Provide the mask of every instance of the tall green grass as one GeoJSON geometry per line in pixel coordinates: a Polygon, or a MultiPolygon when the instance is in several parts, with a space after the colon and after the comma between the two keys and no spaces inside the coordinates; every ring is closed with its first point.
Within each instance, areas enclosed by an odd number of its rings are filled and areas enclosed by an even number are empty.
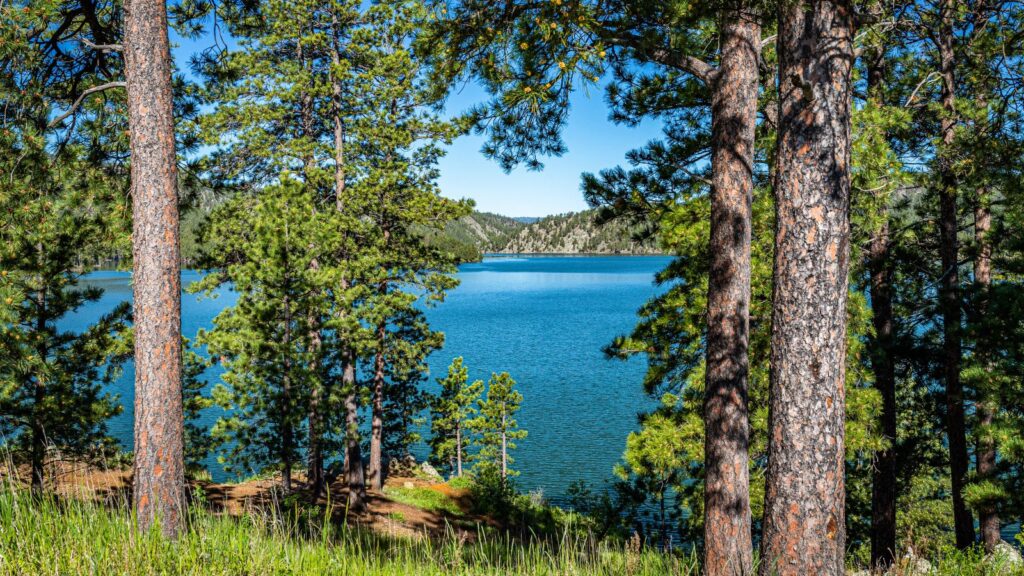
{"type": "Polygon", "coordinates": [[[188,530],[174,543],[163,538],[155,531],[139,534],[124,502],[107,505],[77,500],[62,501],[52,497],[35,498],[20,489],[0,488],[0,575],[297,575],[510,575],[697,575],[694,559],[600,543],[567,532],[562,541],[523,543],[510,537],[482,534],[472,542],[452,532],[439,540],[391,538],[355,528],[338,527],[273,512],[236,518],[215,516],[203,511],[192,512],[188,530]]]}
{"type": "MultiPolygon", "coordinates": [[[[0,576],[137,575],[309,576],[322,574],[364,576],[388,575],[459,576],[481,575],[568,576],[641,576],[654,575],[697,576],[700,572],[696,557],[666,554],[631,543],[596,542],[578,530],[565,530],[560,539],[525,541],[492,531],[480,531],[474,540],[452,529],[439,539],[390,537],[359,528],[335,525],[315,509],[296,507],[288,514],[286,502],[239,517],[218,516],[198,507],[191,512],[187,530],[175,543],[167,540],[156,530],[139,534],[123,494],[106,504],[51,496],[36,498],[15,484],[0,481],[0,576]]],[[[980,549],[964,552],[948,549],[928,559],[927,570],[917,563],[904,563],[892,571],[890,576],[1024,576],[1024,566],[998,557],[986,557],[980,549]]]]}

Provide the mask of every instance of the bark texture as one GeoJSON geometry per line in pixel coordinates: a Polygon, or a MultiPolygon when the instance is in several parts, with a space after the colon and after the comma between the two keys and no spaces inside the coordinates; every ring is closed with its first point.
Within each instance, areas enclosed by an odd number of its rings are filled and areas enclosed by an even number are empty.
{"type": "MultiPolygon", "coordinates": [[[[359,429],[359,405],[357,392],[355,353],[351,348],[343,347],[342,389],[345,393],[344,403],[345,417],[345,449],[344,472],[348,493],[348,507],[352,510],[362,510],[365,504],[366,492],[365,471],[361,453],[359,429]]],[[[335,206],[338,212],[345,212],[346,169],[345,146],[345,127],[342,114],[342,85],[335,72],[341,64],[341,51],[339,21],[336,12],[332,16],[332,30],[334,34],[331,53],[332,71],[331,77],[333,104],[333,125],[335,172],[334,174],[335,206]]],[[[340,285],[342,291],[349,289],[349,281],[343,278],[340,285]]]]}
{"type": "Polygon", "coordinates": [[[754,148],[758,93],[758,68],[761,28],[754,14],[746,13],[738,7],[722,11],[720,67],[710,81],[712,96],[712,180],[710,226],[706,390],[704,406],[705,426],[705,473],[704,565],[707,576],[733,576],[750,574],[752,569],[751,515],[749,502],[748,343],[751,263],[750,257],[754,148]]]}
{"type": "Polygon", "coordinates": [[[131,190],[133,202],[133,275],[135,350],[134,461],[134,502],[140,530],[146,531],[157,520],[166,536],[176,537],[183,525],[185,502],[181,365],[179,223],[171,74],[166,8],[163,0],[129,0],[125,6],[125,35],[124,48],[131,156],[131,190]]]}
{"type": "MultiPolygon", "coordinates": [[[[322,439],[324,424],[321,404],[324,397],[329,397],[329,392],[324,389],[324,383],[320,376],[321,372],[320,357],[322,349],[322,334],[316,318],[312,316],[310,325],[317,326],[309,332],[310,348],[313,358],[311,368],[317,376],[314,379],[310,393],[309,408],[307,417],[308,429],[307,468],[307,479],[311,498],[314,502],[318,499],[324,488],[324,458],[322,446],[322,439]]],[[[312,266],[317,265],[314,259],[312,266]]]]}
{"type": "Polygon", "coordinates": [[[503,480],[507,479],[507,443],[506,420],[506,416],[504,412],[504,406],[503,409],[502,417],[501,448],[501,477],[503,480]]]}
{"type": "Polygon", "coordinates": [[[849,0],[807,0],[783,3],[779,9],[780,97],[775,190],[776,214],[768,463],[761,571],[764,576],[842,575],[844,571],[845,533],[844,439],[846,311],[849,253],[851,67],[853,62],[853,6],[849,0]]]}
{"type": "Polygon", "coordinates": [[[946,395],[947,427],[956,546],[966,548],[974,544],[975,538],[972,514],[966,505],[963,494],[969,463],[967,447],[964,402],[961,378],[962,334],[962,312],[960,303],[958,219],[957,210],[957,178],[948,152],[955,140],[956,117],[955,96],[955,64],[953,25],[957,0],[943,0],[940,30],[937,37],[942,79],[941,102],[943,110],[941,125],[943,148],[937,165],[940,190],[939,240],[942,274],[939,289],[940,308],[943,320],[943,355],[942,360],[946,395]]]}
{"type": "Polygon", "coordinates": [[[461,422],[456,422],[456,476],[461,478],[463,474],[462,457],[462,453],[463,449],[462,444],[462,427],[461,422]]]}
{"type": "MultiPolygon", "coordinates": [[[[292,418],[291,374],[292,370],[292,316],[290,298],[290,282],[286,273],[284,281],[285,285],[286,295],[283,300],[284,320],[283,345],[284,355],[283,359],[282,398],[280,408],[281,446],[280,459],[282,467],[282,488],[285,493],[292,492],[292,470],[294,450],[294,436],[292,418]]],[[[287,269],[287,257],[285,261],[287,269]]]]}

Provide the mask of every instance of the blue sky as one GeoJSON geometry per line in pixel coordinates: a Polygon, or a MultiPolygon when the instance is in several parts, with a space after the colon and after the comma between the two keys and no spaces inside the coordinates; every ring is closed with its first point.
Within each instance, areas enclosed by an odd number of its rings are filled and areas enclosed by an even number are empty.
{"type": "MultiPolygon", "coordinates": [[[[562,157],[544,159],[544,170],[537,172],[521,167],[506,174],[497,163],[484,157],[480,151],[486,136],[472,134],[464,136],[454,143],[440,164],[441,172],[440,185],[444,195],[454,198],[471,198],[476,201],[478,210],[513,216],[541,216],[586,209],[580,188],[580,175],[585,172],[596,172],[625,163],[625,153],[660,135],[660,123],[648,121],[636,127],[616,125],[608,121],[608,109],[602,89],[590,88],[589,95],[579,90],[571,100],[569,122],[563,134],[568,150],[562,157]]],[[[469,86],[452,96],[448,104],[448,111],[466,110],[486,97],[483,90],[475,86],[469,86]]]]}
{"type": "MultiPolygon", "coordinates": [[[[616,125],[609,121],[603,88],[590,85],[587,90],[578,90],[570,100],[570,118],[563,135],[568,151],[561,157],[544,159],[544,170],[532,171],[522,167],[506,174],[497,163],[484,157],[480,151],[486,136],[472,134],[464,136],[454,142],[440,163],[441,176],[439,183],[443,194],[452,198],[470,198],[476,201],[476,210],[512,216],[543,216],[587,209],[580,190],[580,175],[585,172],[596,172],[625,163],[626,152],[660,136],[660,122],[647,121],[636,127],[616,125]]],[[[479,86],[469,84],[454,92],[447,103],[447,110],[453,114],[465,111],[484,100],[487,96],[479,86]]],[[[210,39],[206,36],[193,41],[180,38],[172,31],[173,54],[181,70],[188,71],[188,57],[209,45],[210,39]]]]}

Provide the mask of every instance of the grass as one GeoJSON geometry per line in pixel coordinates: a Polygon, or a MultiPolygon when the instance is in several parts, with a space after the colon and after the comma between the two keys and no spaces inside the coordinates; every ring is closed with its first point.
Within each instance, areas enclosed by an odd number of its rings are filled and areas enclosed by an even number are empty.
{"type": "MultiPolygon", "coordinates": [[[[483,530],[473,542],[453,530],[435,540],[392,537],[357,528],[330,524],[312,507],[290,515],[274,507],[242,517],[217,516],[199,508],[192,511],[187,531],[175,543],[164,539],[156,530],[139,534],[126,501],[103,504],[79,500],[63,500],[53,496],[35,498],[21,487],[0,482],[0,576],[106,574],[126,576],[158,575],[267,576],[283,574],[298,576],[329,574],[360,576],[485,576],[512,575],[535,576],[641,576],[654,575],[697,576],[700,572],[696,557],[671,555],[644,548],[634,539],[625,543],[597,542],[575,531],[565,531],[559,539],[525,542],[499,533],[483,530]]],[[[891,572],[889,576],[1024,576],[1024,564],[1014,565],[1001,558],[986,558],[980,549],[963,552],[948,548],[928,559],[928,571],[905,564],[891,572]]],[[[414,506],[455,506],[449,497],[425,488],[401,488],[388,495],[414,506]]]]}
{"type": "Polygon", "coordinates": [[[300,522],[271,513],[234,519],[194,511],[188,530],[174,543],[163,538],[156,532],[138,533],[125,504],[109,506],[74,500],[36,499],[20,489],[0,488],[0,576],[101,574],[122,575],[287,575],[298,576],[328,574],[370,576],[385,575],[567,575],[697,575],[693,560],[675,557],[648,550],[631,550],[567,534],[561,541],[522,543],[507,537],[482,534],[476,542],[468,542],[452,533],[439,541],[390,538],[358,529],[324,525],[320,527],[299,526],[300,522]]]}
{"type": "Polygon", "coordinates": [[[454,500],[445,494],[429,488],[420,487],[407,488],[403,487],[385,486],[384,493],[387,497],[397,502],[440,513],[444,512],[454,515],[460,515],[462,511],[454,500]]]}
{"type": "MultiPolygon", "coordinates": [[[[953,547],[947,547],[931,557],[924,559],[901,558],[897,560],[897,565],[890,570],[887,576],[923,576],[927,575],[942,576],[1024,576],[1024,563],[1015,562],[1004,554],[986,555],[983,549],[980,545],[968,550],[958,550],[953,547]]],[[[851,574],[870,574],[863,568],[858,571],[847,571],[851,574]]]]}

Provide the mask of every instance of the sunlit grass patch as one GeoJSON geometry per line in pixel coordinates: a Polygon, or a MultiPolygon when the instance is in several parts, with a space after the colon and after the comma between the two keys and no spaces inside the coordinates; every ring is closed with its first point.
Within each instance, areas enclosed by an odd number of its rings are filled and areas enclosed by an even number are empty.
{"type": "Polygon", "coordinates": [[[409,487],[385,486],[384,493],[387,497],[397,502],[435,512],[444,512],[454,515],[459,515],[462,511],[456,502],[449,496],[440,492],[427,487],[409,487]]]}

